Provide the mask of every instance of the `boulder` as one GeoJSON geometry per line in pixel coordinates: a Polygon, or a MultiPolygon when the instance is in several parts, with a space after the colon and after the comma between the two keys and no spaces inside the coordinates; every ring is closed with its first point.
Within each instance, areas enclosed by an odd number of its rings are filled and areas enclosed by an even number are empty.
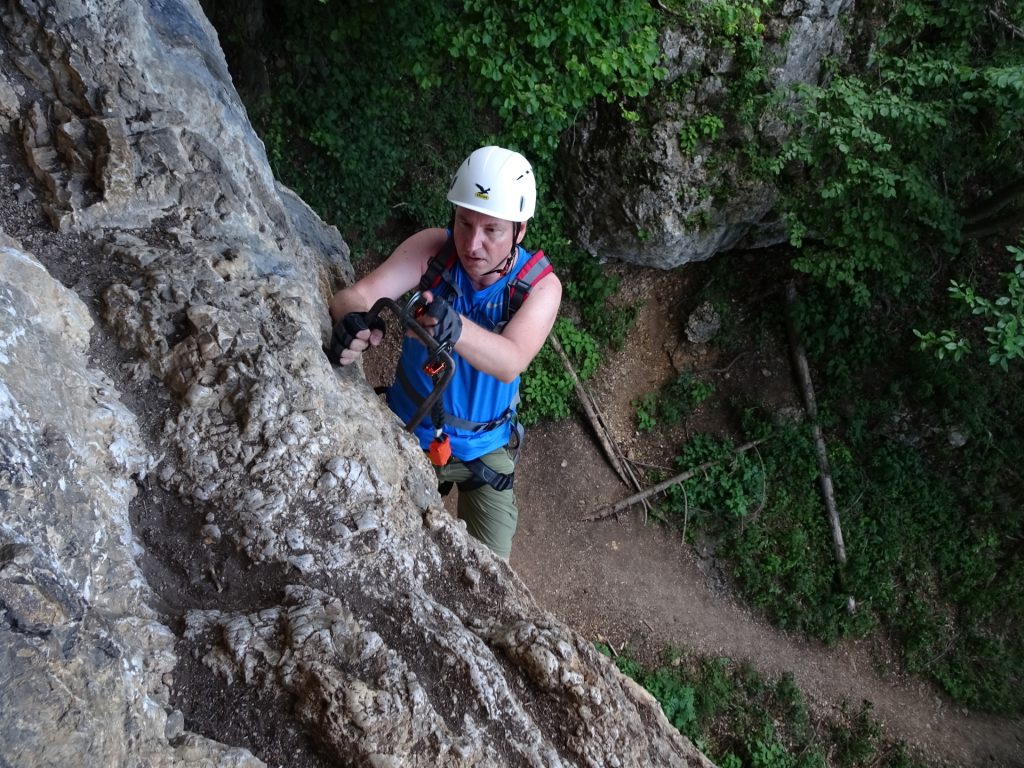
{"type": "MultiPolygon", "coordinates": [[[[664,269],[706,260],[745,241],[745,245],[766,246],[786,241],[783,227],[770,215],[778,197],[776,189],[752,175],[739,151],[723,156],[721,146],[744,146],[759,136],[776,143],[786,138],[782,124],[765,119],[762,125],[741,124],[730,118],[725,102],[730,75],[737,65],[698,28],[680,27],[665,31],[660,42],[669,73],[665,87],[656,89],[639,108],[641,119],[635,123],[622,119],[617,105],[602,105],[573,127],[572,140],[563,146],[560,168],[570,203],[567,208],[578,243],[599,261],[616,261],[664,269]],[[679,137],[707,114],[723,118],[725,134],[715,143],[698,134],[685,143],[679,137]],[[674,86],[684,79],[695,83],[683,90],[674,86]]],[[[769,59],[779,62],[769,75],[770,85],[784,93],[799,83],[816,83],[823,58],[843,47],[841,20],[853,6],[850,0],[787,0],[777,16],[766,21],[769,59]]]]}

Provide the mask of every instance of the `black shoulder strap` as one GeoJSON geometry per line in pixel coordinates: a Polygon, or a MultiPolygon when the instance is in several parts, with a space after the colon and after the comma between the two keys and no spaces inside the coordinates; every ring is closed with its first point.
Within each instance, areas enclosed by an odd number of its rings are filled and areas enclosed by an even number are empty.
{"type": "Polygon", "coordinates": [[[450,235],[435,255],[431,257],[426,270],[422,276],[419,285],[419,291],[434,290],[444,281],[452,285],[454,284],[450,278],[446,279],[457,260],[457,256],[452,237],[450,235]]]}
{"type": "Polygon", "coordinates": [[[537,250],[509,283],[504,318],[506,322],[515,314],[529,295],[534,285],[554,270],[542,250],[537,250]]]}

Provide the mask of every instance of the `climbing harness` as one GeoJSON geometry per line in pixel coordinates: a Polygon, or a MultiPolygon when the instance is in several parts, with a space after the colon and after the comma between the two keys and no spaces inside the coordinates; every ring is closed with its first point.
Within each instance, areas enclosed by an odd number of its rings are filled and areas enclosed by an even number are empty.
{"type": "MultiPolygon", "coordinates": [[[[523,304],[535,284],[552,271],[551,264],[542,251],[538,251],[531,255],[524,265],[509,282],[507,288],[503,293],[502,321],[497,325],[499,329],[507,323],[523,304]]],[[[461,296],[461,291],[451,273],[457,262],[457,256],[453,240],[450,236],[444,244],[430,260],[418,286],[419,292],[436,291],[443,284],[457,296],[461,296]]],[[[446,424],[461,430],[476,433],[488,431],[499,427],[514,419],[516,408],[519,402],[518,396],[501,415],[487,422],[471,421],[450,415],[446,415],[446,424]]],[[[412,400],[416,400],[420,397],[405,371],[399,366],[396,375],[396,382],[412,400]]]]}

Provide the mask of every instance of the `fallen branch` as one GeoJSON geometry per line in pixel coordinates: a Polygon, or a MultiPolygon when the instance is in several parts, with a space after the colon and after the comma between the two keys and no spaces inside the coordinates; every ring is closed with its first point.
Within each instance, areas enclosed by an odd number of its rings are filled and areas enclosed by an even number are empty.
{"type": "Polygon", "coordinates": [[[603,421],[598,414],[595,407],[583,386],[569,359],[556,336],[553,332],[549,337],[550,342],[571,379],[578,398],[609,461],[621,480],[627,485],[633,485],[638,487],[638,482],[632,472],[627,470],[619,459],[618,454],[612,445],[603,421]]]}
{"type": "Polygon", "coordinates": [[[751,353],[748,351],[742,351],[734,357],[732,361],[723,368],[703,369],[694,372],[699,373],[710,373],[721,374],[728,373],[733,366],[742,358],[751,353]]]}
{"type": "Polygon", "coordinates": [[[833,487],[825,441],[818,419],[815,397],[806,356],[798,335],[793,316],[792,308],[796,298],[796,289],[793,282],[789,282],[786,287],[786,325],[797,378],[800,386],[807,414],[810,419],[819,469],[819,480],[832,534],[834,555],[839,567],[840,581],[843,582],[843,573],[846,562],[846,552],[833,487]]]}
{"type": "Polygon", "coordinates": [[[685,485],[681,485],[681,489],[683,494],[684,508],[684,517],[681,541],[684,545],[688,542],[686,536],[688,526],[689,508],[688,496],[686,492],[685,485]]]}
{"type": "MultiPolygon", "coordinates": [[[[612,505],[604,507],[591,516],[584,518],[585,522],[603,519],[617,514],[632,505],[640,502],[644,502],[652,496],[665,490],[674,485],[684,482],[716,464],[720,460],[710,460],[682,473],[676,475],[651,487],[612,505]]],[[[744,444],[735,450],[735,454],[740,454],[762,443],[765,439],[761,439],[744,444]]]]}
{"type": "Polygon", "coordinates": [[[1024,31],[1017,27],[1008,20],[1000,15],[994,9],[989,9],[989,15],[995,20],[1007,28],[1014,36],[1018,36],[1024,39],[1024,31]]]}
{"type": "Polygon", "coordinates": [[[1018,178],[997,190],[988,198],[976,204],[963,214],[966,225],[972,226],[990,219],[1016,200],[1024,195],[1024,178],[1018,178]]]}

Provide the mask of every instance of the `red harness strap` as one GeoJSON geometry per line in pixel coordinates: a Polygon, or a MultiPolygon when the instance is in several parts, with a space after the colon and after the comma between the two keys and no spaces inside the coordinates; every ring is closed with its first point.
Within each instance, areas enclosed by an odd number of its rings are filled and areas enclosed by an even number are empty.
{"type": "Polygon", "coordinates": [[[430,260],[427,268],[420,280],[419,287],[420,291],[434,290],[455,265],[457,261],[457,255],[453,240],[450,236],[441,248],[430,260]]]}
{"type": "Polygon", "coordinates": [[[553,271],[552,266],[542,250],[537,250],[509,283],[504,314],[504,318],[506,322],[514,315],[528,296],[533,286],[544,277],[553,271]]]}

